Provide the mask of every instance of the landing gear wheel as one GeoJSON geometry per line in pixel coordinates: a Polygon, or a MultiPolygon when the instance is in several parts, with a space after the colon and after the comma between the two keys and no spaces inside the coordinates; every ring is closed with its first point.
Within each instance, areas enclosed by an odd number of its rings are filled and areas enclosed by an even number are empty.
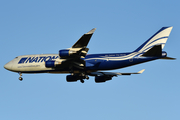
{"type": "Polygon", "coordinates": [[[19,77],[19,80],[22,81],[24,79],[21,77],[19,77]]]}
{"type": "Polygon", "coordinates": [[[81,79],[81,81],[80,79],[81,83],[84,83],[84,80],[81,79]]]}
{"type": "Polygon", "coordinates": [[[89,78],[90,77],[86,76],[86,79],[89,80],[89,78]]]}
{"type": "Polygon", "coordinates": [[[24,79],[20,76],[22,76],[22,74],[23,73],[19,72],[20,77],[19,78],[20,82],[21,81],[24,79]]]}

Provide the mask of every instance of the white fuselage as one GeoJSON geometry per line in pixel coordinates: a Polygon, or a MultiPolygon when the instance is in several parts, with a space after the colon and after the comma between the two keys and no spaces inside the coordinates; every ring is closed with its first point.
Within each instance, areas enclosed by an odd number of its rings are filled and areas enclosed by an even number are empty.
{"type": "Polygon", "coordinates": [[[6,64],[4,67],[9,70],[16,72],[27,72],[32,71],[30,72],[45,71],[52,70],[55,68],[49,68],[45,67],[45,61],[51,60],[62,61],[61,58],[60,60],[58,54],[38,54],[36,55],[27,55],[19,56],[14,59],[6,64]]]}

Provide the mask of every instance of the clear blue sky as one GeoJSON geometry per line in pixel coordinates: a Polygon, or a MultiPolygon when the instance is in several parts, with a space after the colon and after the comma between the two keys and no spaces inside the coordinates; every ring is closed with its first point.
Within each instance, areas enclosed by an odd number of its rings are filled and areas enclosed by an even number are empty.
{"type": "Polygon", "coordinates": [[[114,0],[109,1],[99,0],[94,0],[88,1],[80,0],[72,1],[68,0],[64,1],[54,0],[32,0],[28,1],[20,0],[8,0],[0,2],[0,48],[1,60],[0,64],[1,68],[0,89],[0,120],[101,120],[176,120],[180,119],[180,76],[179,78],[180,58],[180,7],[179,9],[180,2],[177,0],[170,1],[170,0],[114,0]],[[176,61],[160,60],[154,61],[127,68],[116,70],[118,72],[136,72],[142,69],[146,69],[144,73],[140,75],[124,76],[115,77],[112,81],[100,84],[95,84],[93,76],[83,84],[79,82],[71,83],[65,82],[66,74],[23,74],[24,79],[21,83],[18,79],[19,74],[8,71],[3,68],[4,64],[20,55],[48,53],[58,53],[59,50],[70,47],[85,33],[93,28],[97,28],[88,46],[90,48],[89,53],[103,53],[128,52],[133,51],[163,26],[172,26],[174,27],[164,48],[170,57],[177,57],[176,61]]]}

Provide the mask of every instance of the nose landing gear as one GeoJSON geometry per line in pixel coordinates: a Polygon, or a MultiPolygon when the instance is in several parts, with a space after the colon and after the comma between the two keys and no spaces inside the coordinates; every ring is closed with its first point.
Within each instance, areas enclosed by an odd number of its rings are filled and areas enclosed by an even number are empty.
{"type": "Polygon", "coordinates": [[[20,77],[19,78],[20,82],[21,81],[24,79],[21,77],[22,75],[22,73],[19,73],[20,77]]]}
{"type": "Polygon", "coordinates": [[[21,77],[19,77],[19,80],[22,81],[24,79],[21,77]]]}

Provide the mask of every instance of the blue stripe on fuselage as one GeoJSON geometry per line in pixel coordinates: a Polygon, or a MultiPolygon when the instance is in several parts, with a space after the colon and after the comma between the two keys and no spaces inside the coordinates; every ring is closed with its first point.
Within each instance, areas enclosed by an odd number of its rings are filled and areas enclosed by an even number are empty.
{"type": "Polygon", "coordinates": [[[91,59],[94,58],[94,59],[98,58],[102,58],[115,57],[120,57],[125,56],[130,54],[132,53],[113,53],[109,54],[88,54],[85,58],[85,60],[91,59]]]}
{"type": "Polygon", "coordinates": [[[120,67],[119,62],[122,66],[122,64],[125,65],[124,60],[123,61],[121,60],[114,60],[112,61],[108,59],[111,58],[118,58],[116,57],[121,58],[122,56],[122,58],[127,56],[128,55],[132,53],[114,53],[110,54],[91,54],[86,56],[85,59],[86,62],[95,65],[93,66],[91,65],[90,67],[89,64],[86,65],[87,69],[96,70],[100,69],[101,70],[107,69],[111,69],[115,68],[120,67]]]}
{"type": "MultiPolygon", "coordinates": [[[[96,54],[88,55],[85,57],[85,61],[94,65],[95,66],[90,65],[92,66],[87,65],[86,68],[88,70],[109,70],[122,68],[138,64],[149,61],[161,58],[162,57],[141,57],[139,56],[143,53],[135,53],[131,52],[133,53],[122,53],[106,54],[96,54]],[[132,58],[131,56],[130,54],[132,54],[132,58]],[[126,56],[130,55],[129,56],[129,57],[126,56]],[[123,58],[125,59],[120,59],[123,58]],[[109,59],[110,58],[112,59],[109,59]]],[[[161,56],[164,57],[166,56],[161,56]]]]}

